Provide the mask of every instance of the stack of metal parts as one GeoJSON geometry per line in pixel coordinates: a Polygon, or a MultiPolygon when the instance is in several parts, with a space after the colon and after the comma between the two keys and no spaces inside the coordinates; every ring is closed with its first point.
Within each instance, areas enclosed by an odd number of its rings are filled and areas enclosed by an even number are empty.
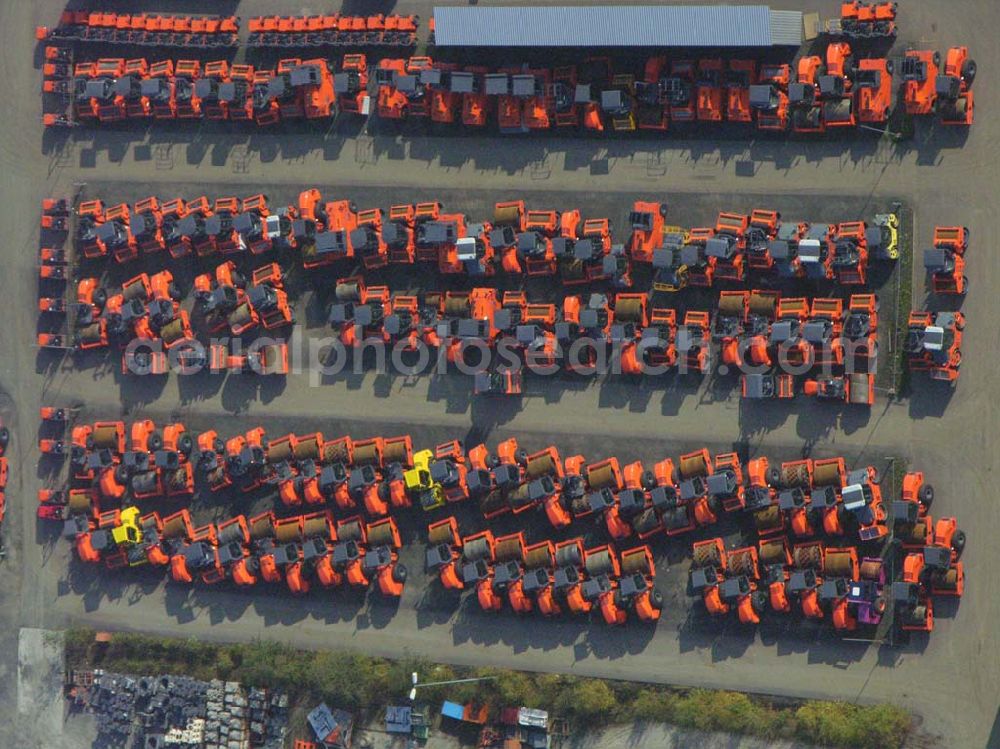
{"type": "Polygon", "coordinates": [[[248,727],[248,708],[246,694],[238,682],[213,680],[210,684],[208,694],[205,745],[207,749],[244,749],[249,746],[250,738],[248,727]]]}
{"type": "Polygon", "coordinates": [[[193,720],[205,717],[205,694],[207,686],[204,682],[186,677],[165,675],[158,677],[142,677],[137,680],[138,690],[137,710],[146,734],[159,733],[167,734],[173,729],[186,730],[193,720]]]}
{"type": "Polygon", "coordinates": [[[288,716],[288,696],[281,692],[251,688],[248,693],[239,683],[216,680],[207,682],[181,676],[133,676],[95,670],[92,683],[83,693],[87,695],[84,706],[96,716],[101,745],[163,749],[167,747],[195,747],[207,749],[247,749],[255,747],[282,749],[287,734],[288,716]]]}
{"type": "Polygon", "coordinates": [[[100,741],[110,746],[128,745],[135,726],[135,711],[137,696],[137,680],[128,676],[97,670],[94,674],[93,686],[90,691],[89,708],[95,715],[100,741]]]}
{"type": "Polygon", "coordinates": [[[279,691],[271,692],[262,689],[250,688],[248,695],[251,746],[260,746],[264,749],[282,749],[286,738],[288,718],[288,696],[279,691]]]}

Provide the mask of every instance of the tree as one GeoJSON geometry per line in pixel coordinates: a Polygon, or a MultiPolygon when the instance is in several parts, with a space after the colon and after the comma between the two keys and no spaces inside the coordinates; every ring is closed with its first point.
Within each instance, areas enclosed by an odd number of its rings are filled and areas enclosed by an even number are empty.
{"type": "Polygon", "coordinates": [[[595,722],[605,718],[617,708],[617,703],[613,692],[606,682],[594,679],[582,679],[560,694],[556,706],[560,713],[571,715],[581,722],[595,722]]]}

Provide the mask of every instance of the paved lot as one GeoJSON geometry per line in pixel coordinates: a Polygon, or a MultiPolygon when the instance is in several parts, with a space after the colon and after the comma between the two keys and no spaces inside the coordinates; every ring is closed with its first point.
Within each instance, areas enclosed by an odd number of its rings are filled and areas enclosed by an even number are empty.
{"type": "MultiPolygon", "coordinates": [[[[220,640],[267,636],[307,646],[347,645],[382,654],[417,653],[449,660],[853,700],[891,700],[918,711],[945,746],[1000,746],[998,635],[1000,585],[991,573],[1000,521],[993,509],[993,478],[1000,464],[993,446],[997,421],[993,353],[1000,345],[993,295],[999,267],[989,254],[1000,227],[993,197],[1000,128],[991,116],[998,89],[990,72],[1000,69],[1000,53],[993,40],[1000,9],[984,0],[957,0],[948,5],[914,0],[903,7],[903,41],[938,48],[967,42],[979,63],[977,123],[965,140],[952,133],[922,132],[902,149],[865,139],[815,142],[759,140],[692,141],[674,136],[663,140],[488,139],[334,129],[327,133],[228,135],[206,129],[142,133],[80,131],[67,143],[41,137],[31,27],[55,19],[60,2],[0,3],[0,22],[5,30],[0,91],[12,103],[0,147],[0,192],[6,223],[4,356],[0,363],[0,415],[15,431],[10,507],[3,534],[10,553],[0,566],[1,642],[12,674],[18,626],[56,627],[71,621],[220,640]],[[954,392],[925,388],[906,401],[879,404],[863,418],[798,402],[792,407],[747,410],[732,396],[678,382],[651,389],[616,383],[575,388],[541,383],[518,408],[470,403],[466,384],[425,378],[348,377],[309,389],[306,376],[290,377],[280,392],[223,383],[215,390],[191,392],[172,378],[160,389],[117,387],[113,377],[92,369],[36,371],[34,281],[38,200],[70,189],[79,182],[136,193],[189,185],[211,194],[329,184],[358,195],[401,190],[491,191],[497,195],[567,192],[585,210],[632,199],[636,192],[695,201],[732,193],[768,206],[809,196],[880,202],[901,198],[915,206],[918,249],[937,223],[969,225],[976,240],[969,263],[974,288],[964,307],[969,319],[962,379],[954,392]],[[325,432],[412,432],[416,435],[467,434],[498,440],[513,433],[536,446],[554,441],[592,456],[613,453],[627,459],[677,453],[688,445],[707,444],[713,451],[744,441],[751,452],[843,454],[860,463],[899,453],[924,469],[939,490],[935,514],[957,514],[971,541],[965,557],[970,580],[961,605],[941,618],[931,640],[898,650],[832,642],[820,636],[745,632],[736,627],[687,626],[683,599],[654,632],[636,626],[617,632],[576,624],[484,619],[471,609],[421,600],[422,587],[412,584],[398,607],[317,595],[290,607],[285,598],[165,587],[147,579],[98,578],[69,564],[67,546],[42,544],[32,510],[40,475],[33,446],[39,402],[85,400],[94,413],[148,413],[153,419],[182,418],[192,425],[214,422],[233,432],[257,422],[306,424],[321,417],[325,432]]],[[[240,2],[239,13],[301,11],[296,3],[240,2]]],[[[0,711],[12,711],[18,703],[11,678],[0,680],[0,711]]],[[[807,6],[833,13],[835,2],[809,2],[807,6]]],[[[915,302],[922,301],[923,278],[916,276],[915,302]]],[[[395,9],[408,13],[418,2],[398,2],[395,9]]],[[[0,720],[0,737],[14,725],[0,720]]]]}

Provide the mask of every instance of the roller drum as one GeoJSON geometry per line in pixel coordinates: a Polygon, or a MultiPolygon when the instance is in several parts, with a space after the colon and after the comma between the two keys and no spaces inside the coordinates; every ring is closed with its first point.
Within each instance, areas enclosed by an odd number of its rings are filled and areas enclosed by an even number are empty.
{"type": "Polygon", "coordinates": [[[320,445],[317,437],[313,436],[298,441],[293,449],[293,454],[296,460],[300,461],[310,459],[315,460],[319,458],[320,454],[320,445]]]}
{"type": "Polygon", "coordinates": [[[495,207],[493,226],[510,226],[520,228],[521,224],[521,214],[520,207],[515,205],[499,205],[495,207]]]}
{"type": "Polygon", "coordinates": [[[274,537],[274,528],[272,519],[268,514],[251,522],[249,529],[250,535],[252,540],[257,540],[274,537]]]}
{"type": "Polygon", "coordinates": [[[572,567],[577,568],[581,565],[582,561],[579,545],[575,544],[568,544],[557,549],[555,555],[555,562],[557,567],[572,567]]]}
{"type": "Polygon", "coordinates": [[[409,455],[405,440],[401,439],[385,442],[383,450],[383,462],[388,465],[394,463],[407,464],[409,455]]]}
{"type": "Polygon", "coordinates": [[[127,302],[137,299],[142,301],[146,301],[146,292],[144,284],[140,281],[135,281],[135,282],[127,284],[122,288],[122,299],[127,302]]]}
{"type": "Polygon", "coordinates": [[[814,468],[813,479],[814,486],[840,486],[840,474],[838,464],[833,462],[816,465],[814,468]]]}
{"type": "Polygon", "coordinates": [[[70,514],[89,514],[92,508],[92,503],[90,494],[86,491],[82,490],[70,490],[68,500],[68,506],[70,514]]]}
{"type": "Polygon", "coordinates": [[[611,575],[614,571],[614,561],[607,549],[587,555],[585,565],[588,575],[593,578],[602,575],[611,575]]]}
{"type": "Polygon", "coordinates": [[[945,571],[934,576],[934,587],[939,589],[954,590],[958,589],[959,577],[957,568],[952,567],[945,571]]]}
{"type": "Polygon", "coordinates": [[[804,464],[799,463],[791,466],[783,466],[781,470],[782,480],[782,485],[788,488],[801,487],[809,487],[809,472],[808,467],[804,464]]]}
{"type": "Polygon", "coordinates": [[[299,523],[284,523],[275,526],[275,539],[282,544],[300,540],[301,536],[299,523]]]}
{"type": "Polygon", "coordinates": [[[718,313],[723,316],[730,317],[742,317],[743,313],[743,300],[742,296],[736,295],[727,295],[720,295],[718,306],[718,313]]]}
{"type": "Polygon", "coordinates": [[[550,454],[546,453],[544,455],[528,459],[526,470],[526,475],[529,480],[533,480],[545,475],[551,475],[555,473],[556,465],[550,454]]]}
{"type": "Polygon", "coordinates": [[[496,543],[496,558],[498,563],[502,563],[513,560],[518,561],[523,561],[523,547],[519,537],[512,537],[496,543]]]}
{"type": "Polygon", "coordinates": [[[249,304],[243,303],[231,312],[227,319],[230,326],[237,327],[243,326],[251,322],[252,316],[249,304]]]}
{"type": "Polygon", "coordinates": [[[630,322],[635,323],[641,322],[642,316],[642,304],[640,299],[629,299],[619,300],[616,304],[614,312],[614,318],[616,322],[626,323],[630,322]]]}
{"type": "Polygon", "coordinates": [[[323,450],[323,463],[327,464],[338,463],[349,465],[351,464],[351,452],[345,442],[339,441],[325,444],[323,450]]]}
{"type": "Polygon", "coordinates": [[[587,471],[587,480],[592,490],[596,491],[608,487],[614,487],[614,472],[611,463],[605,463],[597,467],[588,466],[587,471]]]}
{"type": "Polygon", "coordinates": [[[337,301],[341,303],[350,302],[355,302],[360,301],[360,284],[354,281],[338,283],[335,288],[335,293],[337,301]]]}
{"type": "Polygon", "coordinates": [[[710,566],[718,569],[722,567],[722,560],[717,544],[705,544],[694,547],[692,565],[695,569],[710,566]]]}
{"type": "Polygon", "coordinates": [[[881,570],[881,564],[877,561],[865,561],[861,563],[860,570],[860,579],[877,580],[881,570]]]}
{"type": "Polygon", "coordinates": [[[392,530],[392,524],[388,522],[383,522],[369,526],[367,538],[369,547],[384,546],[396,547],[395,540],[392,530]]]}
{"type": "Polygon", "coordinates": [[[490,546],[487,539],[480,537],[465,543],[463,549],[463,559],[467,562],[474,562],[483,559],[491,559],[490,546]]]}
{"type": "Polygon", "coordinates": [[[445,317],[458,318],[462,318],[469,317],[470,313],[470,307],[468,297],[448,297],[445,301],[444,310],[445,317]]]}
{"type": "Polygon", "coordinates": [[[552,567],[553,561],[553,557],[551,553],[551,549],[548,545],[544,544],[527,552],[525,556],[525,565],[526,569],[546,568],[552,567]]]}
{"type": "Polygon", "coordinates": [[[751,314],[769,318],[773,318],[775,314],[777,304],[777,300],[774,296],[761,294],[756,294],[752,293],[749,302],[749,309],[751,314]]]}
{"type": "Polygon", "coordinates": [[[926,524],[922,522],[918,522],[911,525],[897,525],[895,530],[896,534],[903,543],[909,545],[924,545],[927,535],[927,529],[926,524]]]}
{"type": "Polygon", "coordinates": [[[792,553],[793,557],[793,566],[798,569],[811,569],[819,571],[822,567],[822,551],[819,545],[813,544],[794,548],[792,553]]]}
{"type": "Polygon", "coordinates": [[[753,554],[747,549],[729,553],[728,558],[730,574],[738,576],[745,575],[752,578],[757,577],[757,572],[753,554]]]}
{"type": "Polygon", "coordinates": [[[326,517],[315,517],[304,521],[302,534],[303,538],[326,537],[329,533],[329,526],[326,517]]]}
{"type": "Polygon", "coordinates": [[[430,527],[428,533],[428,544],[431,546],[437,546],[441,544],[452,544],[454,539],[451,525],[447,523],[442,523],[437,525],[430,527]]]}
{"type": "Polygon", "coordinates": [[[293,456],[293,450],[290,440],[282,440],[277,442],[273,442],[268,445],[266,455],[268,463],[274,465],[286,461],[291,460],[293,456]]]}
{"type": "Polygon", "coordinates": [[[242,543],[244,539],[242,528],[238,522],[233,522],[218,531],[218,543],[221,548],[231,543],[242,543]]]}
{"type": "Polygon", "coordinates": [[[648,573],[649,568],[644,550],[638,550],[631,553],[626,553],[622,555],[621,562],[621,571],[623,575],[630,575],[639,573],[644,575],[648,573]]]}
{"type": "Polygon", "coordinates": [[[691,478],[697,476],[705,476],[708,472],[708,465],[704,453],[700,452],[695,454],[684,456],[680,459],[679,470],[680,476],[685,479],[691,478]]]}
{"type": "Polygon", "coordinates": [[[118,429],[114,426],[103,426],[94,429],[92,436],[93,438],[93,445],[95,449],[101,449],[105,448],[116,449],[118,445],[118,429]]]}
{"type": "Polygon", "coordinates": [[[765,543],[760,545],[759,552],[759,557],[761,564],[765,565],[776,564],[784,564],[786,558],[783,544],[777,543],[765,543]]]}
{"type": "Polygon", "coordinates": [[[369,465],[375,466],[380,465],[380,461],[378,445],[372,441],[364,444],[356,444],[354,451],[354,464],[358,466],[369,465]]]}
{"type": "Polygon", "coordinates": [[[163,341],[170,343],[178,340],[182,338],[184,334],[183,324],[181,318],[177,318],[161,328],[160,335],[163,341]]]}
{"type": "Polygon", "coordinates": [[[187,534],[187,524],[182,517],[177,516],[167,520],[164,524],[162,535],[163,539],[176,538],[184,538],[187,534]]]}
{"type": "Polygon", "coordinates": [[[781,510],[775,505],[759,510],[754,513],[754,520],[755,526],[758,532],[765,531],[779,526],[781,522],[781,510]]]}
{"type": "Polygon", "coordinates": [[[337,538],[339,542],[354,541],[360,543],[363,541],[364,534],[360,521],[355,520],[344,524],[337,528],[337,538]]]}
{"type": "Polygon", "coordinates": [[[824,575],[831,577],[852,577],[853,567],[850,553],[836,552],[828,552],[825,557],[824,564],[824,575]]]}

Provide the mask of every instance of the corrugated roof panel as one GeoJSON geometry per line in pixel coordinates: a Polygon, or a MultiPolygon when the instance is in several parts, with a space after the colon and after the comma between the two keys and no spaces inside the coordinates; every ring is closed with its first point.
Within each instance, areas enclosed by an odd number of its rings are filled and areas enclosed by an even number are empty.
{"type": "Polygon", "coordinates": [[[782,11],[770,10],[770,27],[772,44],[776,46],[801,46],[803,39],[803,15],[801,11],[782,11]]]}
{"type": "MultiPolygon", "coordinates": [[[[634,47],[764,47],[772,45],[772,11],[766,6],[483,6],[468,7],[447,6],[434,8],[435,38],[437,46],[555,47],[559,46],[634,47]]],[[[778,26],[785,35],[788,19],[782,18],[778,26]]],[[[801,13],[799,13],[799,34],[801,38],[801,13]]]]}

